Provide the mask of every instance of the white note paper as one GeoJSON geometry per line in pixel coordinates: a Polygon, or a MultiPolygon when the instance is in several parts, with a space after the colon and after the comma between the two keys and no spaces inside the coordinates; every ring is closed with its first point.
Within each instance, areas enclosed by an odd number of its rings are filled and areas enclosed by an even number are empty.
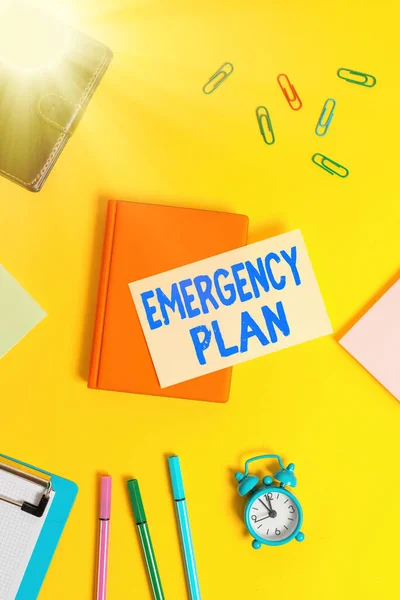
{"type": "Polygon", "coordinates": [[[301,232],[296,230],[131,283],[130,289],[160,384],[162,388],[217,371],[224,368],[331,333],[332,329],[301,232]]]}

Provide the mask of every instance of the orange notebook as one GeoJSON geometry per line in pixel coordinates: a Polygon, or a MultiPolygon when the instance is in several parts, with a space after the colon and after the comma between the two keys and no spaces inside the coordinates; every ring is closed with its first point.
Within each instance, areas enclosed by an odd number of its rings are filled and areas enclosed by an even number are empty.
{"type": "Polygon", "coordinates": [[[243,246],[247,243],[248,220],[246,216],[219,212],[128,202],[110,201],[109,203],[92,354],[88,386],[92,388],[142,394],[218,402],[222,403],[228,401],[232,368],[226,369],[166,388],[161,389],[153,365],[130,292],[128,283],[243,246]]]}

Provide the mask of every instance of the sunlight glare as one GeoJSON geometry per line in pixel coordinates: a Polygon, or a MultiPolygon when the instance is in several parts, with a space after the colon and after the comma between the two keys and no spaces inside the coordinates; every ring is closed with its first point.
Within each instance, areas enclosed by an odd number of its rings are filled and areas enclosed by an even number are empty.
{"type": "Polygon", "coordinates": [[[1,0],[0,5],[0,63],[17,72],[34,73],[40,71],[45,71],[55,68],[62,57],[68,52],[71,36],[66,21],[66,15],[52,3],[45,0],[17,0],[7,1],[1,0]]]}

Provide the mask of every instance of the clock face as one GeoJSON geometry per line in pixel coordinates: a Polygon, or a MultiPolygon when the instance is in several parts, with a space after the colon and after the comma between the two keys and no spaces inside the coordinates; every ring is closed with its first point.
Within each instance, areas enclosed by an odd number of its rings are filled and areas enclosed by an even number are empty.
{"type": "Polygon", "coordinates": [[[298,526],[300,517],[297,503],[293,500],[293,496],[289,495],[283,488],[277,488],[270,491],[266,490],[262,495],[258,494],[249,507],[248,512],[248,523],[252,531],[258,537],[268,542],[280,542],[293,535],[298,526]]]}

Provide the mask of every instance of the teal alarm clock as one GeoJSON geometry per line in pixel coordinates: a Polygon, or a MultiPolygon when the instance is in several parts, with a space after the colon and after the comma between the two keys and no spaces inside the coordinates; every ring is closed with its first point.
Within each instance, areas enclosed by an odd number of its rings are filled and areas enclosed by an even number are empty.
{"type": "Polygon", "coordinates": [[[294,474],[294,464],[290,463],[286,468],[280,456],[273,454],[266,454],[253,457],[246,461],[244,473],[236,472],[235,477],[239,483],[238,492],[240,496],[248,496],[244,514],[245,524],[253,539],[252,545],[254,549],[260,549],[262,545],[275,546],[287,543],[294,539],[300,542],[304,540],[305,536],[300,530],[303,522],[303,513],[299,501],[286,487],[294,488],[298,483],[294,474]],[[261,485],[259,478],[248,473],[250,463],[258,460],[276,458],[281,468],[275,473],[273,478],[269,476],[264,477],[261,485]]]}

